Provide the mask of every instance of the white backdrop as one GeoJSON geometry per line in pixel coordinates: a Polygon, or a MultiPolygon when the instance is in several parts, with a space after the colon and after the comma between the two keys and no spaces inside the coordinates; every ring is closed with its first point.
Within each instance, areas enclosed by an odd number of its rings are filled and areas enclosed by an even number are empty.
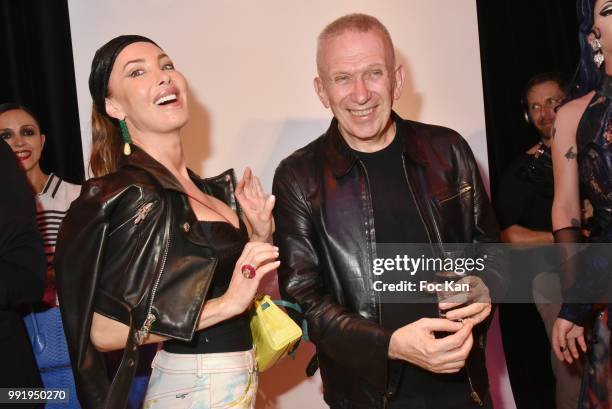
{"type": "MultiPolygon", "coordinates": [[[[233,166],[240,173],[247,164],[261,177],[266,189],[270,189],[274,169],[281,159],[321,134],[329,124],[330,114],[320,103],[313,90],[312,80],[316,73],[315,58],[316,36],[325,25],[341,15],[353,12],[364,12],[378,17],[388,28],[394,40],[398,59],[406,67],[407,79],[403,95],[394,108],[405,118],[448,126],[460,132],[472,147],[488,186],[484,109],[475,0],[388,0],[384,1],[350,0],[312,0],[307,2],[294,0],[227,1],[201,0],[69,0],[73,49],[85,163],[89,157],[91,100],[87,86],[90,64],[96,49],[113,37],[122,34],[141,34],[152,38],[170,55],[176,66],[187,78],[191,93],[190,107],[191,119],[184,133],[188,165],[203,176],[211,176],[233,166]]],[[[301,347],[296,361],[287,360],[261,377],[257,408],[317,409],[326,407],[321,398],[319,377],[305,379],[303,368],[312,354],[312,348],[301,347]]],[[[495,360],[490,365],[493,388],[499,408],[514,408],[502,361],[495,360]]],[[[491,339],[490,353],[501,346],[496,336],[491,339]]]]}

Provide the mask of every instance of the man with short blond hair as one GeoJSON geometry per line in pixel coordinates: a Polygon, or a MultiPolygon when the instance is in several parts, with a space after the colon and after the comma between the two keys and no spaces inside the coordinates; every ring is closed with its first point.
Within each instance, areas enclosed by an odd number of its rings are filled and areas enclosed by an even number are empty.
{"type": "Polygon", "coordinates": [[[317,60],[318,76],[314,81],[315,90],[322,104],[333,112],[334,118],[325,134],[283,160],[276,170],[273,187],[277,199],[275,211],[276,229],[275,240],[280,248],[279,286],[284,297],[298,302],[303,308],[311,339],[317,347],[317,359],[324,387],[324,400],[333,408],[467,408],[490,405],[484,356],[485,338],[491,310],[490,299],[465,305],[446,313],[446,319],[438,318],[438,304],[384,304],[372,286],[374,278],[372,262],[377,256],[377,244],[390,243],[495,242],[498,238],[498,230],[471,151],[464,139],[451,129],[404,120],[392,111],[393,102],[400,97],[405,75],[403,66],[396,64],[392,42],[387,29],[373,16],[354,14],[339,18],[324,29],[318,39],[317,60]]]}
{"type": "Polygon", "coordinates": [[[377,19],[368,15],[355,13],[344,16],[334,21],[325,27],[323,31],[319,34],[317,44],[317,67],[319,75],[321,75],[321,52],[323,49],[326,41],[338,36],[349,30],[363,33],[375,30],[380,34],[382,39],[386,44],[385,50],[389,54],[385,57],[389,59],[390,66],[395,66],[395,59],[394,46],[389,32],[385,26],[377,19]]]}

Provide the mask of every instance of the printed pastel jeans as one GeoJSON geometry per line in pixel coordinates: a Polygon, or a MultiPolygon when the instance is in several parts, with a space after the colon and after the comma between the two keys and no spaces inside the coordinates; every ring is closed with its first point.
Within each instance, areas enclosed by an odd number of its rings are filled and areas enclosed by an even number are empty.
{"type": "Polygon", "coordinates": [[[174,354],[161,350],[157,354],[152,363],[153,370],[145,398],[144,409],[220,409],[224,408],[247,409],[254,409],[258,378],[253,350],[240,352],[201,354],[174,354]]]}

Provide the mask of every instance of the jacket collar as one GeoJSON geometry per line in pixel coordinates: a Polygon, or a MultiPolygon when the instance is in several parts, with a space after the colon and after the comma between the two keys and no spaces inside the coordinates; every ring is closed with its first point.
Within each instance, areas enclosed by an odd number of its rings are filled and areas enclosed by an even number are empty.
{"type": "MultiPolygon", "coordinates": [[[[359,159],[348,145],[339,131],[338,120],[334,117],[331,122],[330,126],[324,136],[324,140],[325,156],[332,171],[336,177],[341,177],[347,174],[359,159]]],[[[409,121],[404,121],[399,115],[392,111],[391,116],[396,125],[396,137],[404,138],[404,153],[408,158],[422,166],[427,166],[428,162],[425,153],[424,141],[418,136],[409,121]]]]}
{"type": "MultiPolygon", "coordinates": [[[[142,169],[151,174],[160,184],[164,189],[172,189],[184,193],[186,192],[180,183],[168,169],[148,154],[141,148],[133,144],[131,145],[132,153],[128,156],[122,156],[120,160],[120,167],[134,167],[142,169]]],[[[188,170],[189,176],[192,180],[199,181],[200,177],[195,173],[189,169],[188,170]]]]}

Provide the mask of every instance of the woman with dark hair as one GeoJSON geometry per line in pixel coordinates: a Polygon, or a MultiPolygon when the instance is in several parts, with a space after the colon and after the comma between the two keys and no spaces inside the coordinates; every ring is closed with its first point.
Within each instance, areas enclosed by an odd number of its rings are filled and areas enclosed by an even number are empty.
{"type": "Polygon", "coordinates": [[[556,243],[582,243],[580,220],[580,198],[587,198],[593,207],[588,243],[592,243],[583,256],[567,262],[563,265],[562,280],[566,301],[554,326],[552,339],[554,352],[560,360],[570,362],[579,358],[579,350],[588,351],[583,328],[591,321],[593,326],[588,364],[582,389],[581,407],[610,407],[610,387],[609,332],[605,324],[609,309],[594,302],[604,301],[610,295],[605,293],[610,284],[609,269],[602,265],[610,262],[609,255],[595,254],[599,243],[612,243],[612,2],[603,0],[578,0],[577,5],[580,28],[581,59],[570,94],[573,98],[559,109],[553,134],[552,150],[555,191],[552,212],[553,232],[556,243]]]}
{"type": "Polygon", "coordinates": [[[36,201],[36,218],[39,231],[43,238],[47,260],[47,282],[43,302],[32,304],[32,312],[24,317],[41,376],[45,388],[64,388],[71,392],[69,403],[47,403],[48,409],[60,407],[68,409],[81,408],[74,394],[75,388],[60,313],[57,303],[53,259],[59,227],[72,201],[79,195],[80,186],[66,182],[53,173],[47,174],[41,169],[40,162],[46,138],[42,131],[38,120],[28,108],[15,103],[0,104],[0,138],[10,146],[27,178],[36,201]]]}
{"type": "Polygon", "coordinates": [[[27,177],[35,196],[37,204],[37,220],[39,229],[45,241],[45,250],[48,260],[48,268],[47,287],[43,301],[50,306],[56,306],[56,296],[53,265],[52,265],[59,226],[72,201],[78,197],[80,190],[80,186],[66,182],[52,172],[48,174],[43,171],[40,164],[46,137],[42,132],[38,120],[28,108],[15,103],[0,104],[0,137],[11,147],[27,177]]]}
{"type": "Polygon", "coordinates": [[[278,267],[278,249],[270,244],[274,223],[271,213],[275,197],[264,195],[258,179],[247,169],[242,180],[236,185],[232,169],[214,178],[202,179],[186,168],[180,133],[188,118],[187,84],[184,78],[161,48],[148,38],[132,35],[114,38],[99,49],[93,59],[89,85],[93,100],[92,124],[93,144],[90,166],[96,177],[85,184],[80,197],[72,205],[61,229],[56,258],[59,295],[79,396],[84,408],[125,408],[127,394],[138,360],[137,345],[164,342],[155,359],[145,403],[146,408],[189,408],[202,402],[207,406],[253,408],[257,377],[247,310],[263,276],[278,267]],[[107,381],[100,352],[124,348],[123,358],[112,384],[107,381]]]}

